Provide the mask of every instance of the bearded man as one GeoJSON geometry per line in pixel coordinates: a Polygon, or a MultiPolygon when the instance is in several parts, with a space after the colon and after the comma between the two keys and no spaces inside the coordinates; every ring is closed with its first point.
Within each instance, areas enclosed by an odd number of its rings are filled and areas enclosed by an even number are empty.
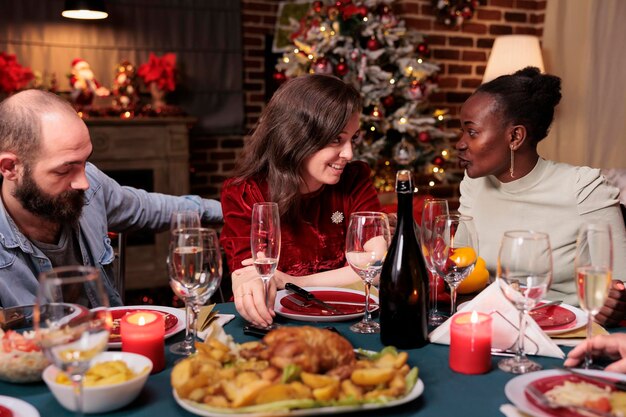
{"type": "Polygon", "coordinates": [[[126,232],[138,230],[164,231],[168,229],[172,212],[180,210],[199,210],[203,221],[214,222],[223,220],[219,202],[194,196],[175,197],[122,186],[87,161],[93,149],[87,127],[67,102],[53,94],[38,90],[27,90],[14,95],[0,103],[0,172],[1,176],[0,235],[0,308],[34,303],[37,291],[39,273],[62,265],[92,265],[100,270],[111,305],[121,305],[121,299],[114,287],[113,263],[114,255],[107,232],[126,232]]]}

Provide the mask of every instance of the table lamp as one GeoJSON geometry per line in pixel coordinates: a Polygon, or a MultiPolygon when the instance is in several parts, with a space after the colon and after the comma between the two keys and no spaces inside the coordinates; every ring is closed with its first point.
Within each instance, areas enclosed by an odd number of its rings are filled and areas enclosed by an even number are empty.
{"type": "Polygon", "coordinates": [[[493,45],[485,71],[482,82],[485,83],[503,75],[511,74],[518,70],[531,66],[539,68],[541,72],[544,72],[544,66],[538,37],[530,35],[504,35],[496,38],[493,45]]]}

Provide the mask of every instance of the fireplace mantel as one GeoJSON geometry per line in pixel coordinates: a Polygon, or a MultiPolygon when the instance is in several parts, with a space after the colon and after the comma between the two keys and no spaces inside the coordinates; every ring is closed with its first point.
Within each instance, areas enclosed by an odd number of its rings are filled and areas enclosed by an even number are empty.
{"type": "MultiPolygon", "coordinates": [[[[93,146],[93,152],[90,161],[124,185],[129,185],[155,192],[176,195],[189,194],[189,143],[188,132],[196,119],[187,117],[145,117],[131,119],[109,118],[89,118],[84,120],[89,130],[93,146]],[[135,172],[140,173],[150,172],[151,184],[137,184],[116,178],[116,173],[123,173],[135,172]]],[[[148,288],[168,285],[166,261],[169,236],[164,232],[151,237],[154,243],[128,244],[126,251],[126,289],[148,288]]],[[[131,176],[135,182],[141,175],[131,176]]]]}

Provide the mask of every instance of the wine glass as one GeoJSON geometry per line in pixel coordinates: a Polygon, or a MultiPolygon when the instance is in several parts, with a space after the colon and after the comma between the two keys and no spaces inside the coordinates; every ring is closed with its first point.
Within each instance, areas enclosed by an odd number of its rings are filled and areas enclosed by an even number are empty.
{"type": "MultiPolygon", "coordinates": [[[[265,304],[269,309],[269,284],[276,270],[279,261],[281,246],[281,242],[280,219],[278,205],[272,202],[254,203],[252,212],[251,227],[251,251],[254,265],[264,284],[265,298],[265,304]]],[[[275,327],[270,324],[269,328],[275,327]]]]}
{"type": "Polygon", "coordinates": [[[182,229],[195,228],[201,227],[201,223],[199,213],[197,210],[182,210],[178,211],[174,211],[171,216],[170,227],[170,231],[178,229],[182,229]]]}
{"type": "Polygon", "coordinates": [[[425,261],[431,277],[430,282],[430,304],[428,322],[429,326],[439,326],[448,318],[438,310],[437,305],[437,282],[439,277],[431,256],[434,239],[434,222],[437,215],[449,215],[448,202],[444,199],[437,199],[433,198],[425,200],[422,213],[421,234],[421,246],[425,261]]]}
{"type": "MultiPolygon", "coordinates": [[[[608,296],[612,279],[613,256],[611,226],[606,223],[591,223],[582,225],[578,234],[575,260],[576,280],[578,296],[581,308],[587,313],[587,341],[592,337],[592,328],[595,315],[600,311],[608,296]]],[[[591,343],[588,343],[583,366],[587,369],[593,368],[591,343]]]]}
{"type": "Polygon", "coordinates": [[[75,411],[77,416],[83,416],[83,379],[92,359],[107,348],[112,321],[111,314],[108,310],[109,300],[101,280],[99,272],[96,268],[84,266],[62,266],[41,273],[34,311],[33,324],[43,350],[47,358],[62,371],[67,374],[72,383],[75,397],[75,411]],[[92,309],[85,308],[78,314],[67,308],[67,303],[83,305],[92,309]]]}
{"type": "Polygon", "coordinates": [[[552,254],[548,234],[521,230],[523,231],[505,231],[499,250],[497,268],[497,280],[504,295],[516,308],[519,312],[519,332],[515,357],[501,360],[498,365],[503,371],[519,374],[530,372],[541,369],[541,365],[528,359],[524,352],[524,345],[526,321],[526,315],[546,294],[551,284],[552,276],[552,254]]]}
{"type": "Polygon", "coordinates": [[[456,312],[456,290],[459,285],[472,271],[478,256],[478,239],[472,217],[458,214],[436,216],[434,224],[434,235],[431,244],[431,257],[437,273],[441,274],[451,289],[451,302],[450,317],[456,312]]]}
{"type": "Polygon", "coordinates": [[[176,354],[189,355],[195,352],[195,322],[196,316],[193,309],[193,295],[198,288],[202,288],[203,284],[202,270],[203,266],[203,241],[201,228],[179,228],[171,231],[168,259],[168,266],[171,285],[175,292],[180,293],[185,303],[186,315],[186,329],[185,340],[174,344],[170,346],[170,351],[176,354]]]}
{"type": "Polygon", "coordinates": [[[365,283],[365,310],[363,320],[351,326],[351,330],[356,333],[380,333],[380,325],[372,320],[369,305],[371,286],[376,277],[380,274],[391,238],[389,225],[387,216],[383,213],[375,212],[356,212],[351,214],[346,237],[346,258],[348,263],[365,283]]]}

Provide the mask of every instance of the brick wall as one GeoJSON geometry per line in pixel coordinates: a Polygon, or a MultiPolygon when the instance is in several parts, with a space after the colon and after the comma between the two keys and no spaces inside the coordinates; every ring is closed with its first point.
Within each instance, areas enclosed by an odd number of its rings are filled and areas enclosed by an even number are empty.
{"type": "MultiPolygon", "coordinates": [[[[397,14],[406,21],[407,25],[426,35],[431,49],[431,60],[440,65],[439,81],[440,91],[430,98],[434,105],[450,109],[451,115],[456,116],[462,103],[481,82],[490,49],[496,36],[507,34],[527,34],[542,35],[545,10],[547,0],[482,0],[476,14],[460,28],[449,28],[436,22],[430,0],[396,0],[394,6],[397,14]]],[[[268,88],[265,84],[265,67],[266,35],[273,33],[279,0],[242,0],[242,24],[244,48],[244,79],[246,122],[245,131],[240,135],[202,137],[192,136],[191,151],[191,186],[194,193],[217,198],[224,179],[228,177],[234,165],[235,158],[243,145],[245,134],[253,127],[264,105],[268,88]]],[[[448,197],[454,200],[458,195],[458,189],[454,186],[435,189],[430,193],[448,197]]]]}

